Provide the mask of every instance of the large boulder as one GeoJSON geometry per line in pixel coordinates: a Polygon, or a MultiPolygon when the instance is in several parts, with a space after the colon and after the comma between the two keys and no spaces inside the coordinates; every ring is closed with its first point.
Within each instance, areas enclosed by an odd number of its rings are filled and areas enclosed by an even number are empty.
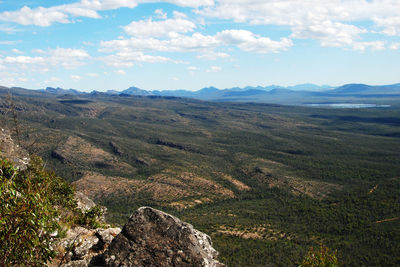
{"type": "Polygon", "coordinates": [[[141,207],[130,218],[127,224],[123,227],[122,231],[111,243],[106,252],[93,258],[89,266],[135,266],[139,267],[144,266],[173,266],[177,267],[182,266],[193,266],[216,267],[225,266],[216,260],[218,253],[212,246],[211,240],[209,236],[193,228],[193,226],[180,220],[173,216],[158,210],[148,207],[141,207]]]}

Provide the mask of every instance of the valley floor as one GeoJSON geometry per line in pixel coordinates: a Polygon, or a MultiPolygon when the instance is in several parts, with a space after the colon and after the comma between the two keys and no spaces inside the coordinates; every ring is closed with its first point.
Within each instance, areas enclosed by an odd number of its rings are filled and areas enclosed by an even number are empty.
{"type": "Polygon", "coordinates": [[[339,262],[344,266],[400,266],[400,193],[400,110],[396,108],[346,109],[329,109],[258,104],[213,103],[179,98],[103,96],[80,97],[68,96],[21,96],[13,98],[18,121],[15,125],[7,100],[0,98],[0,122],[12,129],[18,127],[22,145],[45,159],[47,165],[102,205],[108,207],[109,221],[122,225],[130,214],[140,206],[153,206],[175,215],[211,236],[217,250],[221,252],[220,259],[230,266],[297,266],[310,247],[322,243],[338,252],[339,262]]]}

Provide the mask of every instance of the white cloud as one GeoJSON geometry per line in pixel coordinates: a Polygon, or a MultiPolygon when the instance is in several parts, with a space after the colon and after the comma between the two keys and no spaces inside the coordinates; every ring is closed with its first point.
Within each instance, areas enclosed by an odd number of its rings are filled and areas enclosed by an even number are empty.
{"type": "Polygon", "coordinates": [[[173,15],[175,18],[179,18],[186,19],[187,17],[188,16],[184,13],[176,11],[173,11],[173,15]]]}
{"type": "Polygon", "coordinates": [[[197,58],[207,60],[214,60],[226,58],[230,57],[230,55],[226,53],[221,52],[209,51],[205,51],[204,53],[198,56],[197,57],[197,58]]]}
{"type": "MultiPolygon", "coordinates": [[[[319,41],[322,46],[350,47],[356,50],[360,45],[359,40],[362,34],[367,33],[368,29],[364,29],[356,26],[353,22],[362,22],[371,21],[375,23],[375,27],[383,28],[382,33],[388,35],[400,35],[400,1],[396,0],[311,0],[304,1],[298,0],[219,0],[216,5],[203,8],[196,11],[199,14],[206,16],[222,19],[232,20],[236,22],[265,25],[278,25],[288,27],[292,32],[291,38],[311,38],[319,41]]],[[[374,48],[374,45],[369,45],[370,48],[374,48]]]]}
{"type": "MultiPolygon", "coordinates": [[[[377,33],[392,36],[400,36],[400,0],[394,0],[260,0],[142,0],[77,0],[69,4],[32,8],[27,6],[15,11],[7,11],[0,13],[0,21],[6,21],[26,25],[50,26],[54,23],[69,23],[76,22],[78,17],[86,17],[96,19],[101,18],[101,11],[123,8],[134,8],[140,4],[164,2],[190,8],[201,17],[196,18],[197,24],[204,20],[203,16],[214,17],[244,23],[264,25],[277,25],[286,27],[292,31],[290,38],[311,39],[319,41],[322,46],[335,47],[348,47],[357,50],[364,42],[362,35],[375,29],[377,33]],[[361,26],[356,22],[373,22],[374,26],[361,26]]],[[[124,27],[125,32],[133,37],[130,41],[138,46],[149,43],[154,51],[179,51],[200,50],[196,47],[196,38],[207,37],[201,47],[209,49],[217,37],[197,33],[187,36],[188,33],[193,33],[196,28],[196,23],[188,19],[187,15],[177,11],[173,11],[173,18],[167,19],[167,14],[161,9],[155,10],[156,19],[151,19],[135,21],[124,27]],[[150,38],[170,38],[166,40],[154,40],[150,38]],[[178,42],[185,42],[181,46],[178,42]],[[171,45],[170,50],[166,47],[171,45]]],[[[230,41],[235,41],[237,47],[245,51],[261,53],[277,52],[293,45],[291,39],[285,38],[275,42],[269,38],[243,32],[233,32],[242,30],[227,30],[226,35],[231,35],[230,41]]],[[[0,30],[10,33],[14,32],[15,28],[0,25],[0,30]]],[[[221,58],[216,54],[208,59],[221,58]]],[[[375,45],[367,45],[370,49],[375,49],[375,45]]],[[[207,60],[207,52],[202,56],[207,60]]],[[[1,45],[8,41],[0,41],[1,45]]],[[[227,40],[229,36],[222,37],[227,40]]]]}
{"type": "Polygon", "coordinates": [[[207,72],[218,72],[222,70],[222,68],[218,66],[212,66],[205,71],[207,72]]]}
{"type": "Polygon", "coordinates": [[[82,79],[82,77],[78,75],[72,75],[70,76],[71,78],[72,79],[77,81],[82,79]]]}
{"type": "Polygon", "coordinates": [[[49,50],[48,53],[48,59],[47,57],[48,63],[49,63],[54,66],[61,66],[67,69],[70,69],[85,65],[88,62],[86,62],[90,57],[88,53],[84,50],[79,49],[61,48],[55,48],[57,49],[49,50]]]}
{"type": "Polygon", "coordinates": [[[34,50],[34,53],[40,54],[40,56],[8,56],[3,59],[3,64],[18,67],[22,67],[26,68],[28,65],[31,71],[45,72],[49,71],[48,65],[56,68],[58,67],[62,67],[66,69],[72,69],[86,64],[88,59],[90,59],[89,54],[85,50],[65,48],[58,48],[54,49],[50,49],[46,51],[42,50],[34,50]]]}
{"type": "Polygon", "coordinates": [[[310,25],[300,25],[293,28],[292,38],[311,39],[319,40],[322,46],[331,47],[352,46],[356,39],[360,39],[360,34],[368,32],[364,29],[362,29],[355,26],[341,23],[337,22],[328,21],[324,21],[316,24],[310,25]]]}
{"type": "Polygon", "coordinates": [[[13,57],[9,56],[4,59],[4,63],[9,64],[32,64],[43,63],[45,62],[45,58],[43,57],[37,57],[23,56],[19,56],[13,57]]]}
{"type": "Polygon", "coordinates": [[[33,71],[36,71],[42,73],[46,73],[50,71],[50,69],[46,67],[38,67],[36,68],[32,68],[33,71]]]}
{"type": "Polygon", "coordinates": [[[23,54],[23,52],[15,48],[10,51],[16,54],[23,54]]]}
{"type": "Polygon", "coordinates": [[[139,3],[158,2],[166,2],[185,7],[197,8],[202,6],[213,5],[215,1],[211,0],[167,0],[165,1],[157,0],[82,0],[81,1],[69,4],[54,6],[46,8],[43,7],[31,8],[27,6],[15,11],[7,11],[0,13],[0,21],[14,22],[23,25],[33,25],[45,27],[52,25],[54,23],[71,23],[71,17],[85,17],[98,19],[102,17],[98,13],[98,11],[112,10],[122,8],[135,8],[139,3]]]}
{"type": "Polygon", "coordinates": [[[184,33],[191,32],[197,27],[194,23],[188,20],[181,18],[168,19],[160,21],[153,21],[151,18],[147,20],[135,21],[131,22],[128,26],[123,27],[126,33],[132,36],[139,37],[163,37],[167,36],[171,37],[180,35],[178,33],[184,33]]]}
{"type": "Polygon", "coordinates": [[[173,60],[163,57],[146,56],[150,58],[143,60],[139,59],[144,56],[143,52],[192,52],[199,53],[198,58],[202,59],[213,60],[229,57],[229,54],[215,51],[219,47],[230,47],[235,46],[244,51],[259,53],[275,53],[287,49],[293,45],[292,41],[286,37],[278,41],[274,41],[266,37],[257,35],[245,30],[226,30],[213,35],[206,35],[196,32],[191,35],[182,35],[172,36],[166,39],[159,39],[151,37],[132,37],[128,39],[120,39],[108,41],[103,41],[100,43],[101,49],[98,51],[106,53],[115,53],[105,57],[108,64],[117,67],[128,67],[133,66],[133,61],[155,62],[171,61],[173,60]]]}
{"type": "Polygon", "coordinates": [[[191,66],[187,68],[189,71],[197,71],[198,69],[198,68],[194,66],[191,66]]]}
{"type": "Polygon", "coordinates": [[[102,18],[101,17],[96,11],[96,9],[85,8],[85,7],[74,6],[70,5],[72,6],[67,6],[63,9],[63,13],[64,12],[71,15],[71,16],[78,17],[86,17],[96,19],[102,18]]]}
{"type": "Polygon", "coordinates": [[[86,76],[91,77],[97,77],[100,76],[96,73],[87,73],[86,76]]]}
{"type": "MultiPolygon", "coordinates": [[[[146,1],[149,2],[166,2],[174,4],[180,6],[187,7],[191,7],[196,8],[204,6],[211,6],[215,5],[214,0],[168,0],[164,1],[160,0],[158,1],[146,1]]],[[[143,2],[147,2],[145,1],[140,1],[143,2]]]]}
{"type": "Polygon", "coordinates": [[[165,57],[159,56],[157,56],[147,55],[142,52],[137,52],[132,51],[128,52],[119,52],[115,54],[109,55],[101,58],[101,60],[105,62],[105,64],[111,66],[119,68],[131,67],[135,65],[135,63],[140,62],[156,63],[156,62],[160,63],[165,62],[171,61],[169,62],[174,62],[173,60],[165,57]]]}
{"type": "Polygon", "coordinates": [[[158,18],[162,19],[166,19],[167,18],[167,14],[162,10],[164,9],[156,9],[154,13],[156,14],[158,18]]]}
{"type": "Polygon", "coordinates": [[[56,9],[52,8],[46,8],[40,7],[33,9],[26,6],[17,11],[10,11],[12,12],[7,11],[0,14],[0,20],[5,21],[14,22],[23,25],[51,26],[50,25],[55,22],[64,23],[69,23],[68,15],[56,9]]]}
{"type": "Polygon", "coordinates": [[[190,36],[186,36],[180,35],[167,40],[163,40],[152,38],[137,38],[133,37],[129,39],[117,40],[106,41],[102,41],[100,45],[103,47],[100,51],[102,52],[123,51],[150,51],[173,52],[177,52],[198,51],[204,49],[208,49],[216,47],[221,43],[213,36],[204,35],[200,33],[195,33],[190,36]]]}
{"type": "Polygon", "coordinates": [[[82,44],[86,46],[92,46],[95,45],[91,42],[87,41],[83,41],[82,44]]]}
{"type": "Polygon", "coordinates": [[[374,51],[384,50],[385,48],[385,42],[383,41],[374,41],[370,42],[355,42],[352,44],[352,48],[355,50],[357,50],[363,52],[367,50],[368,48],[374,51]]]}
{"type": "Polygon", "coordinates": [[[0,32],[4,32],[8,34],[13,34],[19,31],[19,30],[14,27],[9,26],[5,25],[0,25],[0,32]]]}
{"type": "Polygon", "coordinates": [[[293,42],[287,38],[283,38],[279,41],[274,41],[266,37],[259,36],[249,31],[245,30],[225,30],[216,34],[216,38],[220,40],[224,43],[228,45],[235,45],[242,50],[250,52],[263,53],[277,52],[288,49],[289,47],[293,46],[293,42]]]}
{"type": "Polygon", "coordinates": [[[45,84],[62,82],[61,81],[61,79],[57,77],[53,77],[55,76],[51,77],[47,80],[44,81],[45,84]]]}
{"type": "Polygon", "coordinates": [[[7,41],[5,40],[1,41],[0,39],[0,45],[14,45],[19,42],[21,41],[7,41]]]}
{"type": "Polygon", "coordinates": [[[389,17],[400,14],[400,2],[396,0],[332,0],[328,1],[324,0],[308,0],[306,1],[292,0],[219,0],[216,5],[204,8],[197,11],[197,13],[207,16],[216,17],[224,19],[232,19],[239,22],[249,22],[255,24],[262,24],[285,25],[295,26],[301,24],[308,24],[310,22],[330,20],[337,21],[354,21],[369,20],[374,17],[389,17]]]}
{"type": "Polygon", "coordinates": [[[34,49],[33,48],[32,53],[43,54],[45,54],[47,52],[41,49],[34,49]]]}
{"type": "Polygon", "coordinates": [[[400,43],[393,43],[388,47],[393,50],[396,50],[400,49],[400,43]]]}
{"type": "Polygon", "coordinates": [[[114,71],[114,73],[121,75],[126,75],[126,72],[123,70],[122,69],[114,71]]]}
{"type": "Polygon", "coordinates": [[[395,16],[397,17],[393,17],[383,18],[375,17],[373,20],[376,24],[378,27],[382,27],[384,29],[380,32],[382,33],[389,36],[400,36],[400,16],[395,16]]]}
{"type": "Polygon", "coordinates": [[[1,85],[9,87],[16,86],[17,82],[18,76],[16,73],[4,71],[2,72],[0,72],[0,83],[1,85]]]}

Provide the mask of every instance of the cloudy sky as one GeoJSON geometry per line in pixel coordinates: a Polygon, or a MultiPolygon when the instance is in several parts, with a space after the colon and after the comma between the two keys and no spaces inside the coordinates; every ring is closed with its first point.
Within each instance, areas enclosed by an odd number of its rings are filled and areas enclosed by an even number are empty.
{"type": "Polygon", "coordinates": [[[180,89],[195,90],[208,86],[223,88],[252,85],[293,85],[303,83],[338,85],[352,82],[375,84],[400,83],[400,0],[157,0],[0,0],[0,85],[33,88],[55,87],[74,88],[86,91],[96,90],[103,91],[111,89],[121,90],[134,86],[150,90],[180,89]]]}

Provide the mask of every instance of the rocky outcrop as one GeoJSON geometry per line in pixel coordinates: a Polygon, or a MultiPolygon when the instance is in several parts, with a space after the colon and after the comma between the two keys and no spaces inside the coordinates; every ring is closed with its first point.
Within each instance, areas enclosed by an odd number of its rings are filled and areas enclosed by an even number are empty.
{"type": "Polygon", "coordinates": [[[12,162],[15,167],[20,170],[24,170],[26,169],[30,159],[28,152],[23,149],[14,143],[13,138],[12,140],[10,133],[6,130],[2,128],[0,130],[0,158],[5,158],[12,162]]]}
{"type": "Polygon", "coordinates": [[[148,207],[141,207],[136,213],[132,215],[120,234],[114,239],[108,248],[104,253],[93,258],[89,266],[135,266],[139,267],[160,266],[195,266],[214,267],[225,266],[216,260],[218,253],[212,246],[211,240],[209,236],[193,228],[193,226],[180,220],[173,216],[158,210],[148,207]]]}
{"type": "Polygon", "coordinates": [[[48,267],[87,267],[92,258],[97,255],[104,252],[110,244],[113,239],[121,232],[121,228],[111,228],[105,229],[101,228],[95,229],[88,229],[78,226],[67,230],[66,237],[56,241],[54,248],[58,253],[58,256],[48,267]]]}

